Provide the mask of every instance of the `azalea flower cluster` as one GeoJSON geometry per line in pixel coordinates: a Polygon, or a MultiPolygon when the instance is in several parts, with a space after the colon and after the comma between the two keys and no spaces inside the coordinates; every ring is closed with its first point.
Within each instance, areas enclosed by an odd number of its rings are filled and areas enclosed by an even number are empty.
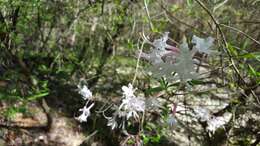
{"type": "Polygon", "coordinates": [[[146,53],[142,52],[140,53],[140,57],[146,60],[151,63],[150,70],[153,76],[159,79],[163,77],[168,81],[177,80],[187,81],[192,79],[196,79],[198,75],[194,69],[196,60],[194,57],[195,53],[197,52],[201,54],[209,55],[213,53],[212,49],[214,45],[214,39],[211,37],[205,38],[201,38],[194,35],[191,42],[192,46],[190,48],[185,38],[178,48],[167,43],[169,39],[169,32],[165,32],[161,38],[153,40],[153,42],[149,41],[145,35],[144,37],[144,41],[152,46],[149,52],[146,53]]]}
{"type": "Polygon", "coordinates": [[[85,84],[83,87],[79,86],[78,87],[78,92],[86,102],[83,108],[79,109],[80,112],[82,112],[81,115],[75,118],[77,120],[80,122],[87,122],[87,120],[91,113],[90,112],[91,109],[94,105],[94,103],[93,103],[88,106],[89,102],[91,102],[92,98],[93,100],[92,95],[92,93],[85,84]]]}
{"type": "Polygon", "coordinates": [[[122,87],[123,93],[123,99],[121,105],[119,106],[119,110],[126,113],[126,118],[128,119],[132,117],[136,118],[134,119],[139,119],[139,117],[138,113],[140,112],[144,112],[145,110],[145,100],[140,97],[135,96],[134,94],[135,90],[131,84],[127,85],[129,86],[124,86],[122,87]]]}
{"type": "MultiPolygon", "coordinates": [[[[118,126],[123,128],[124,130],[125,121],[123,120],[130,120],[128,119],[133,118],[136,120],[140,119],[139,115],[140,113],[144,113],[145,109],[145,101],[142,97],[137,97],[134,93],[136,89],[134,88],[133,88],[132,84],[128,84],[128,86],[122,86],[123,95],[122,96],[122,102],[119,107],[117,105],[115,111],[112,117],[108,117],[104,116],[108,121],[107,126],[110,126],[112,130],[118,127],[118,126]],[[122,123],[120,124],[117,123],[117,118],[123,119],[122,123]]],[[[80,116],[76,117],[76,119],[80,122],[87,122],[87,120],[91,113],[90,114],[91,107],[92,109],[94,105],[92,92],[88,89],[88,87],[84,85],[85,86],[78,86],[78,92],[86,102],[85,106],[78,111],[82,112],[80,116]],[[93,103],[89,105],[90,101],[91,102],[93,103]]]]}
{"type": "Polygon", "coordinates": [[[137,90],[134,88],[133,88],[132,84],[128,84],[128,86],[122,86],[123,95],[122,96],[122,101],[119,107],[116,107],[116,109],[112,117],[107,117],[105,118],[109,121],[108,122],[107,126],[110,126],[112,130],[118,127],[118,126],[122,128],[124,131],[125,127],[125,122],[131,118],[135,119],[133,120],[138,120],[140,119],[139,115],[140,113],[144,113],[145,109],[145,101],[143,98],[139,97],[138,97],[133,93],[137,90]],[[121,119],[121,123],[119,124],[117,123],[117,119],[121,119]]]}
{"type": "Polygon", "coordinates": [[[146,53],[142,52],[141,54],[141,58],[143,58],[146,60],[147,60],[153,64],[156,64],[166,62],[173,63],[176,58],[180,52],[180,49],[168,44],[167,43],[169,32],[165,32],[163,36],[161,38],[157,39],[156,39],[152,42],[150,42],[147,38],[146,41],[147,42],[152,45],[154,49],[153,50],[152,48],[150,53],[146,53]]]}
{"type": "Polygon", "coordinates": [[[81,97],[85,100],[91,100],[93,96],[92,97],[92,92],[90,91],[86,85],[80,86],[79,84],[78,87],[78,93],[83,96],[81,97]]]}
{"type": "Polygon", "coordinates": [[[152,46],[152,47],[148,53],[142,53],[141,52],[140,57],[150,62],[151,63],[150,70],[151,71],[153,76],[157,78],[162,78],[162,77],[166,78],[167,81],[178,80],[186,81],[192,79],[196,78],[196,73],[195,73],[193,57],[195,53],[195,49],[190,49],[186,41],[184,41],[180,44],[179,48],[176,47],[168,44],[167,42],[169,39],[169,32],[165,32],[163,36],[162,37],[151,42],[144,36],[145,42],[146,42],[152,46]]]}

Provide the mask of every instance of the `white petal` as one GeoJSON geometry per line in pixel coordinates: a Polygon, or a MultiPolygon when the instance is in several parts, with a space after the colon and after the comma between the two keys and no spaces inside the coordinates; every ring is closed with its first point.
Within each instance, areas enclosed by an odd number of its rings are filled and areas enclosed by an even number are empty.
{"type": "Polygon", "coordinates": [[[92,97],[92,93],[85,84],[83,87],[81,87],[78,85],[79,90],[79,94],[80,94],[84,97],[82,97],[84,100],[89,99],[92,97]]]}

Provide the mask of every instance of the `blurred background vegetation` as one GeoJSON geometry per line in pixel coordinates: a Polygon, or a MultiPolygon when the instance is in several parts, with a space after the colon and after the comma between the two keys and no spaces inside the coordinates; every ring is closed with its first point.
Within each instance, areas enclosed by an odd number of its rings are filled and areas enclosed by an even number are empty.
{"type": "MultiPolygon", "coordinates": [[[[136,53],[141,45],[141,34],[144,33],[152,39],[160,37],[163,32],[170,32],[171,44],[178,46],[185,36],[189,43],[193,35],[204,37],[210,36],[215,38],[215,48],[219,53],[213,54],[210,58],[199,56],[205,64],[206,68],[212,72],[208,80],[200,80],[192,82],[194,86],[213,82],[220,88],[233,94],[229,94],[228,106],[213,114],[220,115],[228,111],[233,113],[232,120],[226,125],[225,130],[216,132],[212,137],[202,132],[203,138],[189,145],[259,145],[260,139],[260,123],[259,119],[260,105],[259,97],[260,93],[260,0],[254,0],[114,0],[33,0],[29,1],[13,0],[0,0],[0,107],[1,116],[0,121],[1,131],[0,135],[6,145],[19,145],[10,134],[16,135],[20,128],[30,130],[37,127],[47,130],[54,111],[71,120],[82,103],[80,97],[76,92],[76,85],[83,80],[103,101],[117,99],[120,95],[121,86],[130,83],[134,77],[137,58],[136,53]],[[30,126],[19,125],[14,119],[20,114],[24,117],[30,117],[33,111],[27,110],[35,103],[39,109],[40,106],[47,115],[47,124],[30,126]],[[242,116],[249,115],[246,126],[235,125],[236,121],[242,116]],[[19,129],[11,129],[16,126],[19,129]],[[256,117],[251,117],[254,113],[256,117]]],[[[163,90],[177,90],[170,88],[161,80],[157,80],[143,73],[149,64],[141,61],[141,68],[137,75],[137,87],[145,92],[146,96],[152,96],[156,93],[163,90]]],[[[95,123],[95,119],[80,130],[87,135],[97,129],[103,129],[109,131],[96,135],[97,139],[102,139],[104,145],[119,145],[121,136],[118,132],[111,133],[104,123],[95,123]],[[92,124],[92,128],[87,127],[92,124]]],[[[148,134],[142,137],[147,145],[159,145],[163,143],[165,135],[165,129],[151,126],[148,134]]],[[[188,140],[199,136],[186,131],[186,135],[188,140]]],[[[23,145],[37,145],[36,143],[23,141],[23,145]]],[[[168,145],[185,145],[176,141],[168,145]]],[[[150,50],[145,44],[144,51],[150,50]]],[[[202,96],[194,93],[190,93],[197,97],[202,96]]],[[[209,91],[202,94],[214,94],[209,91]]],[[[168,96],[175,96],[167,92],[168,96]]]]}

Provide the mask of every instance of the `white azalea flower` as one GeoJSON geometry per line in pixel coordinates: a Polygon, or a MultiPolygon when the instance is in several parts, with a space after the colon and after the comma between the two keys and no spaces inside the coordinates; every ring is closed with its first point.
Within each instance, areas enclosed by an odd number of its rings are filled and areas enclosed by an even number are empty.
{"type": "Polygon", "coordinates": [[[92,97],[92,93],[88,88],[85,84],[83,87],[82,87],[78,85],[79,91],[77,92],[83,96],[81,97],[85,100],[93,98],[92,97]]]}
{"type": "Polygon", "coordinates": [[[126,98],[122,100],[121,106],[120,104],[119,109],[122,109],[126,111],[127,113],[127,119],[131,118],[129,117],[139,118],[138,113],[139,112],[144,112],[145,108],[145,104],[144,100],[143,100],[140,98],[133,96],[129,97],[126,97],[126,98]]]}
{"type": "Polygon", "coordinates": [[[149,61],[153,64],[157,64],[165,62],[173,62],[176,58],[180,51],[179,49],[173,46],[167,44],[167,40],[169,39],[168,34],[169,36],[169,32],[165,32],[161,38],[157,39],[156,39],[152,42],[149,43],[155,48],[153,49],[151,49],[150,53],[146,53],[142,52],[140,57],[145,59],[149,61]]]}
{"type": "Polygon", "coordinates": [[[127,96],[126,97],[130,96],[134,96],[135,89],[133,89],[132,83],[131,85],[129,82],[128,87],[127,86],[123,86],[122,88],[123,92],[123,96],[127,96]]]}
{"type": "Polygon", "coordinates": [[[212,119],[208,120],[208,125],[207,130],[213,132],[214,134],[216,130],[221,127],[224,126],[225,122],[226,123],[224,118],[222,117],[213,117],[212,119]]]}
{"type": "Polygon", "coordinates": [[[153,43],[152,43],[154,47],[158,50],[163,50],[164,51],[167,45],[166,42],[168,39],[169,32],[165,32],[162,38],[154,40],[153,43]]]}
{"type": "Polygon", "coordinates": [[[204,108],[198,107],[200,108],[198,108],[194,110],[197,117],[203,122],[210,120],[211,116],[209,110],[208,110],[204,108]]]}
{"type": "Polygon", "coordinates": [[[90,115],[90,110],[94,105],[94,103],[92,103],[88,108],[86,104],[83,108],[82,108],[78,110],[83,112],[82,113],[79,117],[74,118],[80,122],[87,122],[87,119],[90,115]]]}
{"type": "Polygon", "coordinates": [[[134,117],[135,119],[139,119],[138,112],[144,112],[145,108],[145,101],[141,98],[134,95],[135,90],[131,84],[129,84],[128,87],[124,86],[122,87],[123,93],[123,98],[121,105],[119,106],[119,110],[122,110],[126,112],[127,113],[126,116],[128,120],[130,117],[134,117]]]}
{"type": "Polygon", "coordinates": [[[118,124],[115,117],[109,117],[108,120],[107,126],[110,126],[112,130],[118,127],[118,124]]]}

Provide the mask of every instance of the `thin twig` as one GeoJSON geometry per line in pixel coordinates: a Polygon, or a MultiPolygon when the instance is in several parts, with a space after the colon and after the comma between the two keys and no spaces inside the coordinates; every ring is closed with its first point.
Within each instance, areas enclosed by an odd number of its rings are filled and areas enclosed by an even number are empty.
{"type": "Polygon", "coordinates": [[[144,0],[144,4],[147,16],[148,16],[150,28],[152,30],[154,30],[153,25],[151,21],[151,19],[148,8],[147,1],[148,0],[144,0]]]}
{"type": "Polygon", "coordinates": [[[253,41],[257,44],[260,45],[260,42],[249,35],[242,31],[234,27],[223,24],[219,24],[219,25],[230,29],[237,32],[242,34],[248,38],[253,41]]]}
{"type": "Polygon", "coordinates": [[[139,48],[139,53],[136,66],[134,77],[132,81],[132,85],[134,85],[137,75],[140,61],[141,56],[145,42],[146,41],[143,41],[140,49],[139,48]]]}

